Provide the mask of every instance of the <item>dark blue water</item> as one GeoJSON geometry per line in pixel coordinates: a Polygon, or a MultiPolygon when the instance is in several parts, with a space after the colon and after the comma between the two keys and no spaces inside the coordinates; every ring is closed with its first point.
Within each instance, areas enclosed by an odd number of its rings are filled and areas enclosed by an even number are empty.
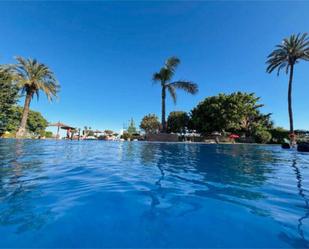
{"type": "Polygon", "coordinates": [[[80,247],[148,247],[155,248],[178,247],[278,247],[309,248],[309,155],[284,150],[275,146],[233,145],[170,144],[162,143],[83,141],[62,141],[0,140],[0,247],[80,247]]]}

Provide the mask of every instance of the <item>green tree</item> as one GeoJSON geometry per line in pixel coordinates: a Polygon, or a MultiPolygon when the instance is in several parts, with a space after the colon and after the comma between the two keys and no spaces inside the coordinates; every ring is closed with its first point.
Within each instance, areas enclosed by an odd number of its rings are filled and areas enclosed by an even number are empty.
{"type": "Polygon", "coordinates": [[[137,128],[136,130],[135,124],[133,118],[131,118],[129,128],[128,126],[127,132],[132,135],[132,134],[136,134],[137,132],[137,128]]]}
{"type": "Polygon", "coordinates": [[[2,135],[7,129],[8,123],[10,118],[14,113],[13,106],[17,103],[18,97],[18,90],[16,86],[12,82],[11,75],[8,69],[3,66],[0,66],[0,135],[2,135]]]}
{"type": "Polygon", "coordinates": [[[257,143],[269,143],[267,142],[271,141],[272,137],[271,133],[267,130],[262,128],[263,129],[257,129],[254,134],[254,138],[257,143]]]}
{"type": "Polygon", "coordinates": [[[176,57],[172,57],[166,60],[164,67],[161,68],[159,72],[155,73],[154,72],[153,78],[154,82],[160,82],[161,86],[161,94],[162,116],[161,120],[162,126],[162,131],[165,133],[167,129],[166,124],[166,108],[165,104],[166,100],[166,89],[169,92],[174,102],[175,103],[176,103],[177,97],[176,93],[176,89],[181,89],[191,94],[196,94],[198,91],[198,85],[190,81],[182,81],[184,80],[172,82],[171,81],[175,73],[176,68],[180,64],[180,60],[176,57]]]}
{"type": "Polygon", "coordinates": [[[171,132],[178,133],[185,132],[185,129],[188,127],[190,119],[189,115],[185,112],[181,111],[173,111],[175,112],[171,112],[168,117],[167,122],[168,131],[171,132]]]}
{"type": "MultiPolygon", "coordinates": [[[[29,110],[29,116],[27,120],[26,128],[27,130],[35,135],[42,135],[44,132],[48,124],[47,120],[44,118],[40,112],[29,110]]],[[[7,130],[12,133],[17,132],[22,115],[23,111],[23,108],[19,106],[14,106],[12,109],[13,115],[11,115],[8,121],[7,130]]]]}
{"type": "Polygon", "coordinates": [[[202,133],[217,131],[223,132],[225,131],[238,132],[242,132],[246,134],[246,136],[251,136],[258,130],[264,128],[268,129],[272,127],[272,123],[270,119],[270,114],[263,115],[259,110],[263,105],[259,104],[260,98],[256,97],[253,93],[249,94],[247,93],[238,92],[227,95],[225,94],[220,94],[217,96],[208,97],[197,105],[191,112],[191,121],[194,129],[202,133]]]}
{"type": "Polygon", "coordinates": [[[293,117],[292,104],[292,84],[293,80],[294,68],[295,64],[302,60],[309,61],[309,40],[306,32],[303,34],[291,35],[290,37],[283,39],[282,43],[276,46],[276,49],[268,56],[267,65],[268,65],[267,70],[268,73],[272,73],[275,70],[277,70],[277,76],[280,72],[283,68],[287,75],[289,72],[288,91],[288,108],[290,127],[290,133],[294,133],[293,117]]]}
{"type": "Polygon", "coordinates": [[[16,134],[16,137],[22,137],[25,135],[28,116],[30,108],[30,104],[32,99],[35,94],[38,98],[40,91],[45,93],[49,101],[52,101],[54,97],[56,97],[59,90],[59,86],[53,72],[45,65],[41,63],[34,59],[26,59],[21,57],[17,57],[16,59],[18,63],[12,67],[13,73],[13,77],[17,84],[17,85],[21,90],[22,94],[25,94],[25,101],[22,115],[19,128],[16,134]]]}
{"type": "Polygon", "coordinates": [[[154,114],[149,114],[145,116],[144,116],[141,122],[140,127],[142,129],[147,133],[157,133],[159,131],[160,127],[160,123],[157,116],[154,114]]]}
{"type": "Polygon", "coordinates": [[[47,120],[44,118],[40,112],[32,111],[30,110],[28,117],[27,124],[27,129],[35,134],[40,135],[44,134],[46,128],[48,124],[47,120]]]}

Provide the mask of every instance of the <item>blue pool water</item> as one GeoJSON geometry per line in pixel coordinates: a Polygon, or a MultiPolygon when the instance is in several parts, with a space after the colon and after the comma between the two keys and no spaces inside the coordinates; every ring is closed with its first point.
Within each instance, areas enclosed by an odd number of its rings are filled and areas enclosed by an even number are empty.
{"type": "Polygon", "coordinates": [[[167,143],[82,141],[62,141],[0,140],[0,247],[55,247],[60,248],[92,247],[170,248],[181,247],[202,247],[309,248],[309,155],[284,150],[276,146],[234,145],[171,144],[167,143]]]}

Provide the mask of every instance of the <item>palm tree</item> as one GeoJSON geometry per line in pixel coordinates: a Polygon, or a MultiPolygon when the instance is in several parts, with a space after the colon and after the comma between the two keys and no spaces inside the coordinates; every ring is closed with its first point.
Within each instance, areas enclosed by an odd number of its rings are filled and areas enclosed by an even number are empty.
{"type": "Polygon", "coordinates": [[[21,90],[22,94],[25,94],[25,99],[21,122],[18,130],[15,137],[21,137],[25,135],[26,127],[30,105],[32,99],[35,94],[39,99],[39,92],[41,91],[45,93],[49,101],[51,101],[56,97],[59,90],[59,86],[53,72],[45,65],[41,63],[34,59],[26,59],[21,57],[17,57],[16,59],[18,63],[12,67],[13,74],[13,78],[17,85],[21,90]]]}
{"type": "Polygon", "coordinates": [[[287,75],[289,72],[288,90],[288,108],[290,127],[290,133],[293,134],[294,132],[293,118],[292,103],[292,84],[293,80],[294,68],[295,64],[302,60],[309,61],[309,40],[306,32],[303,34],[292,35],[289,37],[284,39],[280,45],[277,45],[275,50],[270,54],[269,54],[267,62],[268,66],[267,68],[267,72],[270,73],[277,69],[277,76],[283,68],[287,75]]]}
{"type": "Polygon", "coordinates": [[[166,90],[168,90],[175,104],[177,100],[176,89],[181,89],[191,94],[196,94],[198,91],[198,85],[190,81],[182,81],[184,80],[179,81],[171,82],[173,76],[174,76],[176,68],[180,64],[180,60],[176,57],[172,57],[166,60],[164,67],[161,68],[159,72],[155,73],[154,72],[153,78],[154,82],[160,82],[162,89],[162,95],[161,93],[162,101],[162,117],[161,121],[162,127],[162,132],[166,132],[166,110],[165,106],[166,94],[166,90]]]}

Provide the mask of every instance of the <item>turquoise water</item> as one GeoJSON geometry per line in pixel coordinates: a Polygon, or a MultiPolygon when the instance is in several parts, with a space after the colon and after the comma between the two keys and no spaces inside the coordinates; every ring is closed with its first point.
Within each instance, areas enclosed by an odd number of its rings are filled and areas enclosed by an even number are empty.
{"type": "Polygon", "coordinates": [[[302,248],[309,248],[309,155],[284,150],[276,146],[178,144],[134,142],[69,141],[0,140],[0,247],[67,247],[71,248],[82,247],[144,247],[158,248],[175,247],[258,247],[277,248],[281,247],[302,248]]]}

